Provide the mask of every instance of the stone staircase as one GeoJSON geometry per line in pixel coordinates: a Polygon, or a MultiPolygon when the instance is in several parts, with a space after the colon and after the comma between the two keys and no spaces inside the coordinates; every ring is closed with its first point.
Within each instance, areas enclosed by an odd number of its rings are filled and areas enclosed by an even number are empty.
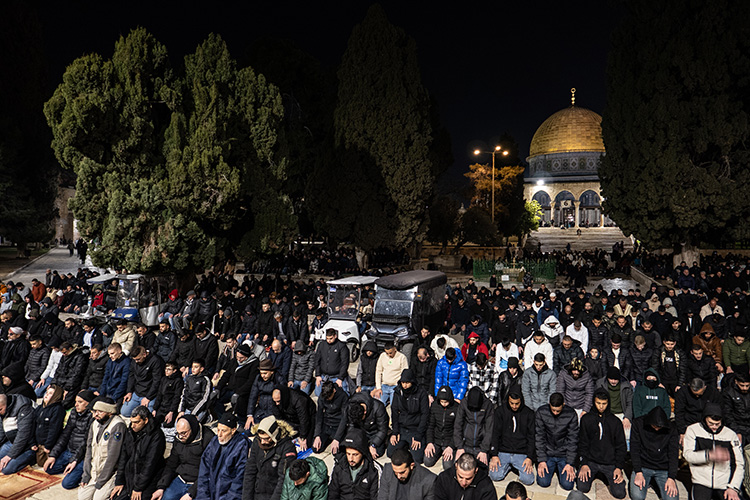
{"type": "Polygon", "coordinates": [[[569,242],[573,251],[592,250],[600,247],[609,253],[615,243],[622,241],[626,250],[633,250],[633,242],[631,238],[624,235],[620,229],[615,227],[595,228],[580,228],[581,236],[576,235],[576,228],[565,229],[546,227],[531,233],[527,239],[526,248],[535,249],[540,242],[542,252],[548,252],[565,249],[569,242]]]}

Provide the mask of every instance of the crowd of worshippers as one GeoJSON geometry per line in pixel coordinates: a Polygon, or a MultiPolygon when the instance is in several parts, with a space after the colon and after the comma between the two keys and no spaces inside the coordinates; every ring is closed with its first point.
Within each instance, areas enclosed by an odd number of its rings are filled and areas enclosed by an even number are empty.
{"type": "MultiPolygon", "coordinates": [[[[62,488],[78,490],[79,499],[332,499],[497,499],[494,483],[514,473],[522,485],[550,486],[555,476],[562,489],[589,492],[595,479],[604,481],[613,497],[643,500],[651,486],[665,499],[676,500],[680,453],[690,466],[689,488],[695,500],[746,498],[744,479],[745,446],[750,440],[750,342],[747,337],[745,291],[650,288],[647,293],[575,289],[481,287],[471,280],[446,286],[445,306],[438,328],[422,328],[408,347],[364,339],[361,357],[350,367],[350,351],[334,329],[326,329],[324,282],[271,279],[235,281],[231,275],[208,275],[182,298],[174,289],[159,316],[158,329],[120,319],[114,327],[94,320],[58,319],[63,304],[52,283],[33,281],[23,309],[9,307],[1,313],[0,471],[7,476],[35,463],[49,474],[63,474],[62,488]],[[327,450],[336,458],[330,471],[317,455],[327,450]],[[322,330],[325,337],[317,342],[311,332],[322,330]]],[[[84,272],[62,284],[86,294],[84,272]]],[[[23,284],[7,284],[4,296],[21,295],[23,284]]],[[[363,299],[358,320],[366,322],[371,310],[363,299]]],[[[518,499],[521,491],[514,486],[510,496],[518,499]]],[[[360,296],[373,297],[366,286],[360,296]]]]}

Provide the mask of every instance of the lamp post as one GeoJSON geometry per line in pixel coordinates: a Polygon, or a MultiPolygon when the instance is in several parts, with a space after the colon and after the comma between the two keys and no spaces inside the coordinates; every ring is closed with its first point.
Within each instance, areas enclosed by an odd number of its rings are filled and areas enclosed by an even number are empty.
{"type": "Polygon", "coordinates": [[[504,156],[506,156],[510,153],[506,150],[502,150],[502,148],[500,145],[496,145],[493,151],[482,151],[478,149],[474,151],[474,155],[485,154],[492,154],[492,173],[491,196],[491,220],[494,224],[495,192],[494,194],[495,181],[495,154],[500,153],[504,156]]]}

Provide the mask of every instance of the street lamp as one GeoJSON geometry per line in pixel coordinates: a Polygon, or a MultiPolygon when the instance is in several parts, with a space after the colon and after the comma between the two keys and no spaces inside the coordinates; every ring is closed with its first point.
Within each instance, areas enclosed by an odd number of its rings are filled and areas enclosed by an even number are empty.
{"type": "Polygon", "coordinates": [[[495,192],[494,194],[495,177],[495,155],[500,152],[503,156],[507,156],[510,152],[507,150],[502,150],[502,147],[500,145],[496,145],[493,151],[482,151],[478,149],[474,151],[474,155],[487,154],[492,154],[492,176],[491,199],[491,220],[494,224],[495,192]]]}

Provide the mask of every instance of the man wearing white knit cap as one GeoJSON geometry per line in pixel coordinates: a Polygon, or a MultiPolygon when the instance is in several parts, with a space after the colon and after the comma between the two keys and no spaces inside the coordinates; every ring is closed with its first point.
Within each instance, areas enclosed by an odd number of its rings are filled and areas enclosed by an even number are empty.
{"type": "Polygon", "coordinates": [[[79,500],[104,500],[109,498],[115,486],[115,475],[127,426],[125,422],[118,414],[114,400],[105,397],[94,403],[93,408],[93,416],[94,420],[91,425],[86,445],[83,474],[78,495],[79,500]]]}

